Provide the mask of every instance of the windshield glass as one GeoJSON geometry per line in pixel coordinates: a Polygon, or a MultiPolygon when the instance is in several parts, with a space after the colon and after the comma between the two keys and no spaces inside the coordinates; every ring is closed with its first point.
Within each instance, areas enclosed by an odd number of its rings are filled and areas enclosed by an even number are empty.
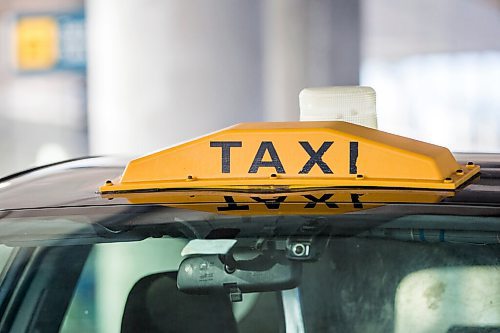
{"type": "Polygon", "coordinates": [[[0,244],[0,272],[2,272],[4,268],[7,264],[12,248],[8,247],[4,245],[0,244]]]}
{"type": "Polygon", "coordinates": [[[180,331],[271,332],[463,332],[500,328],[500,248],[499,244],[500,220],[492,209],[470,208],[468,216],[426,214],[426,207],[414,207],[415,214],[401,214],[395,209],[378,214],[259,216],[224,216],[163,207],[127,207],[108,207],[104,210],[85,208],[66,209],[16,212],[3,219],[2,241],[10,246],[30,251],[30,261],[16,267],[33,278],[20,280],[11,299],[2,299],[11,331],[110,332],[176,332],[180,331]]]}

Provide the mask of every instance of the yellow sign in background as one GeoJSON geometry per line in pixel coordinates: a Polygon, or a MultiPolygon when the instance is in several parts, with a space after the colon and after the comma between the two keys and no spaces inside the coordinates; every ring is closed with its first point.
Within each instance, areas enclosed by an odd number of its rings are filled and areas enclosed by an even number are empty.
{"type": "Polygon", "coordinates": [[[17,65],[20,70],[46,70],[50,69],[56,64],[58,57],[58,27],[55,19],[47,16],[39,16],[35,17],[25,17],[18,20],[16,28],[17,56],[17,65]]]}

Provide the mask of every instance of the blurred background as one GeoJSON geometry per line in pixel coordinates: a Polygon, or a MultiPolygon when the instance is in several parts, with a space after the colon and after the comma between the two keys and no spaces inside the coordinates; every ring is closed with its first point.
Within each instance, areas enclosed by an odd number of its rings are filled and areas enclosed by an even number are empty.
{"type": "Polygon", "coordinates": [[[0,0],[0,176],[26,168],[85,155],[116,154],[136,156],[239,122],[299,120],[298,93],[304,87],[332,85],[370,85],[377,91],[379,129],[450,147],[454,151],[500,152],[500,0],[250,0],[246,1],[160,0],[0,0]]]}

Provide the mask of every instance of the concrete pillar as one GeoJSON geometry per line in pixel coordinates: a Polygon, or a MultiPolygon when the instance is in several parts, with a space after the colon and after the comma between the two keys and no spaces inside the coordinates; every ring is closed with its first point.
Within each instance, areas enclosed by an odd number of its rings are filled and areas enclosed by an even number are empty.
{"type": "Polygon", "coordinates": [[[338,85],[357,85],[359,81],[360,51],[360,5],[358,0],[314,0],[310,1],[294,0],[276,0],[264,2],[264,65],[264,85],[265,116],[269,121],[299,120],[298,94],[304,87],[338,85]]]}
{"type": "Polygon", "coordinates": [[[88,69],[90,149],[93,154],[109,153],[138,154],[161,148],[238,122],[262,120],[262,78],[260,5],[258,1],[214,1],[195,0],[185,1],[171,0],[167,1],[117,0],[89,0],[86,7],[88,20],[88,69]]]}

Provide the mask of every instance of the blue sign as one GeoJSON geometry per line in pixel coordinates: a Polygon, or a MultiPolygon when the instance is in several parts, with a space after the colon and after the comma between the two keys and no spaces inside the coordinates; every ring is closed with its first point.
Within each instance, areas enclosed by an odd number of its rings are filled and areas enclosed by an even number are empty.
{"type": "Polygon", "coordinates": [[[84,70],[86,67],[86,50],[85,17],[83,12],[82,12],[59,15],[56,18],[59,28],[59,58],[56,67],[57,69],[74,70],[84,70]]]}

